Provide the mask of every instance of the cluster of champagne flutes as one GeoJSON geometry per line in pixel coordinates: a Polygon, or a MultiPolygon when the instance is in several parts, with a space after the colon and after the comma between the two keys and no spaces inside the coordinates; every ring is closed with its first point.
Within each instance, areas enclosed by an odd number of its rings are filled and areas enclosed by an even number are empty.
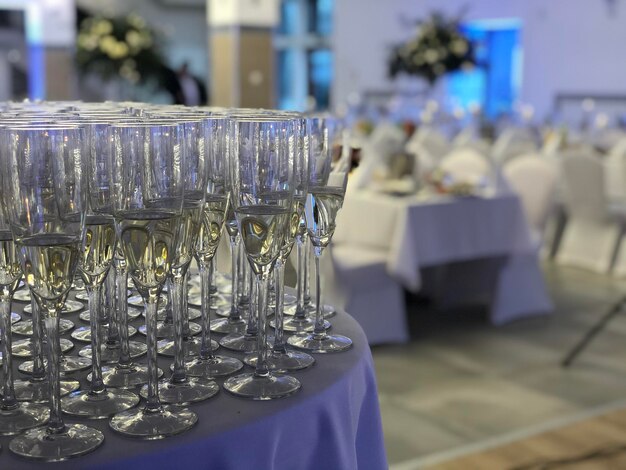
{"type": "Polygon", "coordinates": [[[345,151],[345,136],[339,121],[328,115],[311,115],[265,110],[192,108],[125,103],[90,104],[69,102],[4,104],[0,119],[0,322],[4,379],[0,404],[0,435],[15,435],[8,448],[20,456],[49,461],[62,460],[90,452],[102,444],[105,435],[91,426],[64,423],[64,415],[108,419],[112,430],[129,437],[156,439],[188,431],[199,419],[186,405],[210,398],[220,390],[215,377],[226,377],[223,388],[235,396],[263,400],[288,396],[300,389],[302,383],[288,372],[313,366],[313,353],[340,352],[352,346],[350,338],[327,332],[334,310],[321,302],[319,261],[324,249],[330,242],[345,193],[349,159],[345,151]],[[72,338],[91,343],[76,356],[69,356],[59,335],[74,326],[63,314],[75,308],[67,297],[79,272],[89,306],[80,316],[91,325],[73,330],[72,338]],[[23,344],[11,342],[11,301],[22,278],[31,296],[32,325],[22,321],[12,326],[15,332],[33,336],[23,344]],[[215,256],[224,227],[229,237],[232,259],[230,299],[216,292],[215,256]],[[128,340],[136,331],[128,322],[132,315],[128,288],[135,286],[144,307],[146,342],[128,340]],[[295,299],[284,292],[284,267],[295,243],[298,248],[298,285],[295,299]],[[316,265],[316,302],[308,296],[308,243],[312,246],[316,265]],[[19,371],[29,374],[28,380],[14,380],[12,356],[24,348],[33,359],[20,365],[19,371]],[[199,270],[200,294],[189,295],[189,267],[194,258],[199,270]],[[174,358],[168,378],[157,365],[157,354],[174,358]],[[245,353],[244,362],[255,369],[244,373],[241,360],[215,350],[220,348],[245,353]],[[70,374],[90,368],[87,391],[70,374]],[[200,306],[200,325],[191,321],[188,304],[200,306]],[[134,361],[147,353],[147,367],[134,361]],[[269,335],[268,316],[273,315],[273,335],[269,335]],[[221,335],[219,342],[212,339],[212,332],[221,335]]]}

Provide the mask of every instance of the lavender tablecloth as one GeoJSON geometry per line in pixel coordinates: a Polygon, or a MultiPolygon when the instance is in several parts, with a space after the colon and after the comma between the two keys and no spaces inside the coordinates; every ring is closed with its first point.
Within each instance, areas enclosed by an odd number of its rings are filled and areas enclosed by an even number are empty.
{"type": "MultiPolygon", "coordinates": [[[[81,422],[96,427],[105,433],[105,444],[91,454],[55,465],[23,460],[11,454],[7,447],[11,437],[0,437],[0,470],[67,468],[154,470],[180,468],[233,470],[240,469],[387,469],[372,357],[364,333],[355,320],[341,311],[332,321],[333,330],[353,338],[354,347],[346,353],[316,356],[317,363],[310,369],[292,374],[302,382],[302,389],[292,397],[264,402],[256,402],[237,398],[222,390],[217,396],[189,407],[199,416],[198,424],[187,433],[158,441],[144,441],[128,439],[114,433],[108,428],[108,420],[86,420],[67,417],[67,422],[81,422]]],[[[159,367],[169,371],[170,360],[161,357],[159,367]]],[[[67,315],[78,326],[84,325],[77,314],[67,315]]],[[[14,311],[21,313],[24,304],[14,301],[14,311]]],[[[76,354],[83,344],[75,342],[76,346],[70,354],[76,354]]],[[[81,386],[85,388],[85,373],[80,373],[81,386]]],[[[141,317],[132,323],[136,326],[141,324],[141,317]]],[[[70,339],[69,333],[63,336],[70,339]]]]}

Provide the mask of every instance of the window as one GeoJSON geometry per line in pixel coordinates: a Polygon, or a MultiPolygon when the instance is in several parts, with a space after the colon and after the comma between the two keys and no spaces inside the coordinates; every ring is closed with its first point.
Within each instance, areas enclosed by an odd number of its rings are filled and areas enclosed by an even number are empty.
{"type": "Polygon", "coordinates": [[[324,109],[329,107],[333,68],[333,55],[330,42],[332,31],[333,5],[335,0],[283,0],[281,6],[281,21],[277,31],[275,43],[277,51],[277,65],[278,107],[282,109],[290,109],[303,111],[311,108],[324,109]]]}
{"type": "Polygon", "coordinates": [[[463,71],[450,75],[447,80],[447,92],[453,104],[467,109],[469,105],[480,104],[486,116],[493,118],[511,112],[515,103],[518,99],[521,79],[521,63],[522,51],[520,39],[521,22],[515,19],[475,21],[464,25],[463,31],[476,45],[476,58],[479,65],[471,71],[463,71]]]}

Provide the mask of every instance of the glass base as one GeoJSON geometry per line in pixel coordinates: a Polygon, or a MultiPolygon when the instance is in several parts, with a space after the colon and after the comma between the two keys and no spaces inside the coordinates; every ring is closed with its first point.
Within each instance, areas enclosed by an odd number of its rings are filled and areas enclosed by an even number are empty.
{"type": "MultiPolygon", "coordinates": [[[[103,380],[106,386],[124,389],[132,389],[140,385],[146,384],[148,381],[148,373],[147,366],[137,364],[133,364],[129,367],[121,367],[117,366],[113,367],[106,366],[102,367],[103,380]]],[[[163,374],[163,370],[159,368],[156,375],[160,378],[163,374]]],[[[90,381],[90,375],[88,375],[86,380],[90,381]]]]}
{"type": "Polygon", "coordinates": [[[257,351],[257,335],[247,335],[244,333],[234,333],[226,336],[220,339],[219,342],[220,345],[225,348],[233,351],[244,352],[248,353],[257,351]]]}
{"type": "Polygon", "coordinates": [[[297,391],[301,388],[301,384],[296,378],[286,375],[274,375],[270,373],[266,376],[258,376],[253,373],[244,373],[228,379],[224,382],[224,389],[236,396],[257,400],[267,400],[289,396],[297,391]]]}
{"type": "Polygon", "coordinates": [[[104,436],[101,431],[81,424],[65,425],[65,431],[57,434],[49,433],[46,427],[41,427],[28,431],[22,435],[15,438],[9,443],[9,449],[14,453],[22,457],[51,462],[64,460],[86,454],[94,450],[104,442],[104,436]]]}
{"type": "Polygon", "coordinates": [[[311,333],[313,334],[292,336],[288,338],[287,343],[292,346],[314,353],[328,353],[345,351],[352,346],[352,340],[346,336],[340,335],[321,334],[321,335],[311,333]]]}
{"type": "MultiPolygon", "coordinates": [[[[120,347],[109,347],[106,345],[102,345],[101,350],[101,359],[103,363],[112,364],[119,362],[120,352],[120,347]]],[[[129,341],[129,351],[131,359],[135,359],[147,353],[147,347],[145,343],[134,341],[129,341]]],[[[79,356],[86,358],[91,358],[92,355],[91,350],[91,344],[82,348],[79,352],[79,356]]]]}
{"type": "Polygon", "coordinates": [[[127,390],[115,389],[107,389],[101,393],[93,394],[86,390],[74,392],[61,399],[61,406],[64,413],[70,415],[93,419],[99,419],[106,418],[118,413],[134,407],[139,403],[140,398],[135,394],[127,390]]]}
{"type": "Polygon", "coordinates": [[[30,303],[31,301],[31,297],[29,289],[20,289],[15,292],[13,296],[13,300],[21,302],[25,302],[30,303]]]}
{"type": "MultiPolygon", "coordinates": [[[[91,343],[91,328],[87,326],[83,326],[78,328],[71,333],[71,337],[76,340],[82,342],[91,343]]],[[[128,336],[131,337],[137,333],[137,329],[129,324],[128,329],[128,336]]],[[[102,338],[105,340],[108,335],[108,326],[102,326],[101,331],[102,338]]]]}
{"type": "Polygon", "coordinates": [[[190,308],[187,314],[188,320],[196,320],[201,318],[201,313],[198,309],[190,308]]]}
{"type": "Polygon", "coordinates": [[[20,321],[22,317],[21,316],[21,315],[15,312],[11,312],[11,324],[14,324],[20,321]]]}
{"type": "MultiPolygon", "coordinates": [[[[49,383],[47,379],[35,380],[32,379],[26,380],[19,379],[14,381],[14,387],[16,399],[19,401],[26,401],[34,403],[49,403],[49,383]]],[[[60,380],[60,396],[65,396],[74,391],[80,389],[80,383],[75,380],[60,380]]]]}
{"type": "MultiPolygon", "coordinates": [[[[190,377],[183,383],[172,383],[169,379],[161,380],[158,385],[160,402],[165,403],[179,405],[185,405],[205,400],[215,396],[219,391],[219,386],[215,381],[209,378],[199,377],[190,377]]],[[[146,384],[141,389],[140,394],[143,398],[147,398],[148,394],[148,389],[146,384]]]]}
{"type": "MultiPolygon", "coordinates": [[[[231,302],[231,298],[230,295],[211,295],[211,303],[210,305],[212,309],[220,308],[226,306],[230,306],[231,302]]],[[[197,294],[196,295],[190,294],[188,297],[188,304],[192,306],[199,307],[201,306],[202,299],[201,295],[197,294]]]]}
{"type": "MultiPolygon", "coordinates": [[[[201,338],[196,337],[183,341],[185,352],[185,357],[195,357],[199,355],[201,347],[201,338]]],[[[162,340],[157,342],[158,354],[167,357],[174,357],[175,348],[173,340],[162,340]]],[[[215,340],[211,340],[211,348],[213,352],[220,346],[215,340]]]]}
{"type": "MultiPolygon", "coordinates": [[[[325,304],[323,308],[323,314],[324,318],[330,318],[336,315],[336,310],[332,305],[325,304]]],[[[291,316],[295,315],[296,309],[296,305],[294,304],[287,307],[284,311],[285,315],[291,316]]],[[[315,304],[310,302],[305,308],[307,313],[315,315],[315,304]]]]}
{"type": "MultiPolygon", "coordinates": [[[[11,333],[22,336],[33,336],[33,321],[22,321],[11,326],[11,333]]],[[[59,334],[62,335],[74,328],[74,322],[65,318],[59,318],[59,334]]]]}
{"type": "MultiPolygon", "coordinates": [[[[33,355],[33,344],[31,339],[24,339],[13,342],[12,347],[12,352],[13,356],[23,358],[31,358],[33,355]]],[[[69,340],[62,338],[60,340],[61,351],[64,353],[70,351],[75,345],[69,340]]]]}
{"type": "Polygon", "coordinates": [[[216,355],[209,359],[205,359],[197,358],[186,363],[186,371],[189,376],[196,377],[223,377],[234,373],[243,368],[243,363],[239,360],[235,358],[220,355],[216,355]]]}
{"type": "MultiPolygon", "coordinates": [[[[312,332],[315,327],[315,319],[310,317],[306,317],[302,319],[294,317],[284,318],[283,325],[283,330],[289,332],[299,332],[297,333],[306,332],[312,332]]],[[[331,326],[331,323],[324,319],[324,328],[328,330],[331,326]]],[[[275,328],[275,320],[271,320],[270,325],[275,328]]]]}
{"type": "Polygon", "coordinates": [[[10,410],[0,409],[0,435],[9,436],[19,434],[25,430],[44,425],[49,420],[49,406],[31,403],[18,403],[18,406],[10,410]]]}
{"type": "MultiPolygon", "coordinates": [[[[141,295],[137,294],[129,297],[128,300],[128,304],[134,307],[143,309],[145,305],[144,306],[144,301],[141,295]]],[[[162,293],[159,298],[158,303],[158,310],[164,309],[167,305],[168,301],[167,296],[162,293]]]]}
{"type": "Polygon", "coordinates": [[[211,331],[217,333],[223,334],[238,333],[244,333],[246,326],[246,322],[243,318],[232,322],[229,318],[219,318],[211,321],[210,326],[211,331]]]}
{"type": "MultiPolygon", "coordinates": [[[[292,371],[301,370],[310,367],[315,363],[315,359],[310,355],[304,352],[291,350],[287,350],[286,352],[277,352],[271,351],[268,355],[267,363],[270,370],[278,372],[287,371],[292,371]]],[[[258,356],[255,354],[251,354],[244,357],[244,362],[251,367],[256,367],[258,356]]]]}
{"type": "Polygon", "coordinates": [[[181,433],[190,429],[195,425],[198,419],[196,414],[189,410],[170,405],[161,407],[156,411],[149,411],[145,409],[134,409],[123,412],[113,417],[109,423],[111,428],[115,431],[125,436],[149,440],[160,439],[181,433]]]}
{"type": "MultiPolygon", "coordinates": [[[[80,302],[72,300],[66,300],[64,305],[61,311],[61,314],[68,314],[78,312],[84,308],[84,304],[80,302]]],[[[24,312],[28,314],[32,314],[32,305],[26,305],[24,308],[24,312]]]]}
{"type": "MultiPolygon", "coordinates": [[[[291,294],[285,292],[284,297],[284,306],[288,306],[295,305],[297,301],[297,297],[291,294]]],[[[268,305],[269,310],[268,313],[273,313],[276,307],[275,299],[273,298],[269,304],[268,305]]]]}
{"type": "MultiPolygon", "coordinates": [[[[141,310],[136,309],[132,308],[127,309],[128,315],[128,320],[133,320],[137,318],[141,315],[141,310]]],[[[79,314],[79,318],[83,321],[89,323],[90,321],[90,314],[89,310],[85,310],[79,314]]]]}
{"type": "MultiPolygon", "coordinates": [[[[167,322],[157,322],[157,339],[166,338],[170,339],[174,337],[174,324],[167,322]]],[[[201,326],[194,322],[189,322],[189,332],[193,337],[201,332],[201,326]]],[[[138,329],[139,333],[145,336],[146,334],[146,325],[141,325],[138,329]]]]}

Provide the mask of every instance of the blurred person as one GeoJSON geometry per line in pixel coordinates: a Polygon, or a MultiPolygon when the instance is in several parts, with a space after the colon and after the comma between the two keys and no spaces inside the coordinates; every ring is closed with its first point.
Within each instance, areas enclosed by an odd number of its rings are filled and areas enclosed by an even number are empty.
{"type": "Polygon", "coordinates": [[[191,74],[188,69],[188,63],[184,62],[176,73],[179,85],[178,91],[174,96],[176,104],[183,104],[189,106],[197,106],[207,104],[207,94],[206,89],[201,80],[191,74]]]}

